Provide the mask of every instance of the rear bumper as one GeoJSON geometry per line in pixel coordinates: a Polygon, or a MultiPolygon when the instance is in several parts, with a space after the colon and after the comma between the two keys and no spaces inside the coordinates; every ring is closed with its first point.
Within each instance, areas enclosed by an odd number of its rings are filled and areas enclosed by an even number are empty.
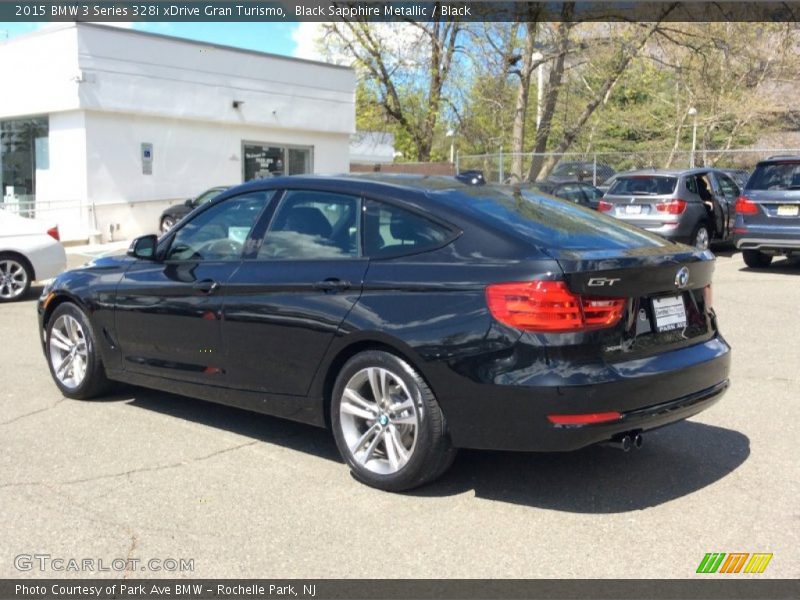
{"type": "Polygon", "coordinates": [[[551,363],[549,385],[522,386],[482,385],[483,393],[478,396],[466,396],[442,404],[455,446],[472,448],[529,451],[570,451],[608,440],[620,433],[652,430],[690,417],[706,409],[720,399],[729,386],[730,348],[719,335],[706,342],[650,357],[597,368],[592,377],[597,382],[572,385],[558,376],[559,365],[551,363]],[[621,413],[621,418],[612,422],[574,426],[554,425],[547,419],[548,414],[574,415],[610,411],[621,413]]]}
{"type": "Polygon", "coordinates": [[[789,235],[771,232],[755,232],[752,234],[737,234],[734,240],[736,248],[742,250],[752,250],[780,252],[789,251],[800,251],[800,235],[789,235]]]}

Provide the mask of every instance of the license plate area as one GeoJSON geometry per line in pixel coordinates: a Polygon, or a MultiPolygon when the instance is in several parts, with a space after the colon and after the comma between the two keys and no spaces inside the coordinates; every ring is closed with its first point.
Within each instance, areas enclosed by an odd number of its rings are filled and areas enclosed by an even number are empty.
{"type": "Polygon", "coordinates": [[[642,205],[634,204],[625,205],[624,210],[625,214],[632,215],[637,215],[642,213],[642,205]]]}
{"type": "Polygon", "coordinates": [[[796,217],[800,212],[798,205],[779,205],[777,209],[777,216],[792,216],[796,217]]]}
{"type": "Polygon", "coordinates": [[[652,307],[656,330],[659,332],[666,332],[685,328],[687,324],[686,310],[683,295],[675,295],[652,298],[652,307]]]}

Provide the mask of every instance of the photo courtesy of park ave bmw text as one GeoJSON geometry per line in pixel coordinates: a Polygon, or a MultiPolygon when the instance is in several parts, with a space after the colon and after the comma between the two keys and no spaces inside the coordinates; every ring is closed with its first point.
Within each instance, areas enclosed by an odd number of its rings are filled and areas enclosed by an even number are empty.
{"type": "Polygon", "coordinates": [[[0,598],[35,600],[129,599],[575,600],[785,600],[800,598],[799,374],[800,352],[800,2],[439,1],[2,1],[0,9],[0,387],[0,598]]]}

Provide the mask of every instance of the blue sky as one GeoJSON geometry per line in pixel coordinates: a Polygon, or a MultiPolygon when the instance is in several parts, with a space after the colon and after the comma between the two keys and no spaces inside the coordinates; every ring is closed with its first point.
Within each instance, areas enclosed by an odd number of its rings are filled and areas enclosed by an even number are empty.
{"type": "MultiPolygon", "coordinates": [[[[220,23],[198,22],[187,23],[177,22],[164,23],[160,22],[136,22],[131,25],[137,30],[163,34],[260,51],[293,56],[298,46],[292,36],[299,27],[299,23],[220,23]]],[[[36,30],[49,23],[7,22],[0,22],[0,40],[36,30]]]]}

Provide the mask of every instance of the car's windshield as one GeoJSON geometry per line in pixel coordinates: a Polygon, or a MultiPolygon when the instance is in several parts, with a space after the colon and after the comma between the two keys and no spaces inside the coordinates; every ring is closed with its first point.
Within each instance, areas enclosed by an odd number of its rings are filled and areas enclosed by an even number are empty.
{"type": "Polygon", "coordinates": [[[673,176],[660,176],[651,175],[647,176],[639,176],[621,177],[617,179],[609,190],[609,195],[665,195],[672,194],[675,190],[678,179],[673,176]]]}
{"type": "Polygon", "coordinates": [[[770,163],[759,165],[748,182],[747,187],[748,190],[800,190],[800,160],[796,161],[776,163],[770,163]]]}

